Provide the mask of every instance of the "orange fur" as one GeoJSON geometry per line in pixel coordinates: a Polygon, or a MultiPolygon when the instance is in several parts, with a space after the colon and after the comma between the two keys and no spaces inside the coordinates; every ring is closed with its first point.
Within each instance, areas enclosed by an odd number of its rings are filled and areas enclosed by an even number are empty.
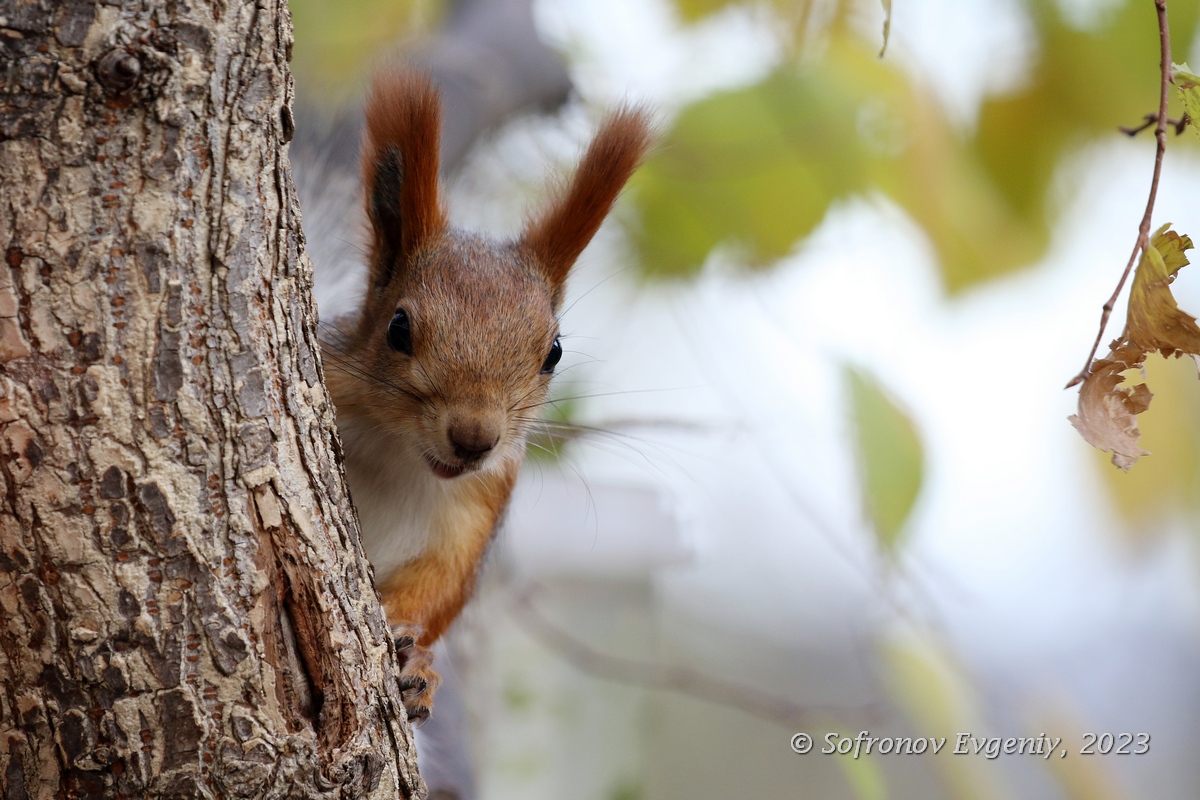
{"type": "Polygon", "coordinates": [[[380,257],[380,239],[397,238],[397,255],[408,255],[445,229],[447,221],[439,196],[439,155],[441,120],[440,99],[427,74],[406,70],[381,72],[376,77],[366,104],[366,141],[362,157],[368,216],[374,227],[375,260],[380,257]],[[392,153],[399,159],[399,195],[395,199],[398,220],[380,217],[375,202],[380,168],[392,153]],[[388,230],[399,222],[400,230],[388,230]]]}
{"type": "Polygon", "coordinates": [[[617,110],[607,117],[582,159],[568,188],[537,218],[528,225],[522,237],[522,244],[538,258],[555,284],[563,283],[570,269],[603,222],[622,188],[642,160],[652,140],[648,111],[640,108],[628,107],[617,110]]]}
{"type": "Polygon", "coordinates": [[[470,598],[485,551],[495,531],[496,523],[506,505],[516,477],[516,463],[504,472],[480,477],[454,506],[444,510],[435,517],[434,526],[438,530],[434,538],[441,543],[419,558],[393,571],[381,580],[380,589],[389,619],[412,621],[423,629],[419,645],[429,646],[439,639],[470,598]]]}

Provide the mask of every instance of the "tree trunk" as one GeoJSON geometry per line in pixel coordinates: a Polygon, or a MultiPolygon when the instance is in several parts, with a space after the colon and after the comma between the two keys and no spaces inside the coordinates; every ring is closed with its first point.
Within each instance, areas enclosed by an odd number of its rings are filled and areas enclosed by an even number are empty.
{"type": "Polygon", "coordinates": [[[396,684],[394,654],[342,479],[332,408],[322,380],[304,246],[284,144],[291,135],[290,23],[283,0],[108,0],[0,0],[0,345],[0,785],[4,797],[410,797],[424,794],[396,684]]]}

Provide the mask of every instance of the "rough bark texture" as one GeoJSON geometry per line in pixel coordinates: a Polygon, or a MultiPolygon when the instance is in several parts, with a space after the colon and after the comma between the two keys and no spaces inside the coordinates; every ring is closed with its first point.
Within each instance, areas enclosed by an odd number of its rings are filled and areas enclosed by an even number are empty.
{"type": "Polygon", "coordinates": [[[288,18],[283,0],[107,0],[0,0],[0,307],[0,793],[7,797],[405,797],[423,794],[397,690],[389,633],[363,557],[338,461],[332,409],[321,378],[306,258],[284,145],[291,133],[288,18]]]}

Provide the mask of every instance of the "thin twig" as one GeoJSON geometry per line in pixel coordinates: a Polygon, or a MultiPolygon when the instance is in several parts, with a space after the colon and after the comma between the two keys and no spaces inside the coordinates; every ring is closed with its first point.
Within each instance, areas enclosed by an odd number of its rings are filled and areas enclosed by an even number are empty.
{"type": "MultiPolygon", "coordinates": [[[[1151,113],[1143,116],[1144,123],[1135,127],[1129,126],[1118,126],[1118,130],[1130,137],[1134,137],[1142,131],[1154,125],[1158,119],[1158,115],[1151,113]]],[[[1177,136],[1182,135],[1187,126],[1191,121],[1189,115],[1185,113],[1177,120],[1167,119],[1167,125],[1173,127],[1177,136]]]]}
{"type": "Polygon", "coordinates": [[[776,695],[708,676],[686,667],[650,663],[609,655],[592,648],[549,622],[534,606],[531,599],[537,587],[528,587],[515,594],[513,608],[521,624],[531,633],[581,670],[606,679],[655,689],[672,691],[742,711],[785,726],[802,725],[812,721],[814,716],[835,718],[848,723],[878,721],[880,706],[875,703],[849,708],[802,705],[776,695]]]}
{"type": "Polygon", "coordinates": [[[1161,70],[1159,110],[1156,119],[1156,153],[1153,175],[1146,207],[1139,229],[1138,237],[1130,257],[1113,294],[1103,306],[1099,330],[1083,369],[1069,381],[1065,388],[1069,388],[1082,382],[1088,377],[1111,313],[1140,253],[1148,246],[1151,220],[1159,184],[1167,137],[1169,88],[1171,81],[1171,55],[1166,0],[1155,0],[1160,36],[1161,70]]]}

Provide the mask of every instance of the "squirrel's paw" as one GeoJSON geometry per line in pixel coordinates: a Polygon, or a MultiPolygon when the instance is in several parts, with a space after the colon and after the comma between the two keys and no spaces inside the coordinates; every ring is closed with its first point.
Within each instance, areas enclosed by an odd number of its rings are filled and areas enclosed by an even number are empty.
{"type": "Polygon", "coordinates": [[[400,667],[399,685],[408,720],[415,725],[423,724],[429,716],[433,705],[433,698],[441,681],[440,677],[432,668],[433,655],[430,650],[417,644],[423,631],[419,626],[407,624],[398,624],[391,626],[400,667]]]}

